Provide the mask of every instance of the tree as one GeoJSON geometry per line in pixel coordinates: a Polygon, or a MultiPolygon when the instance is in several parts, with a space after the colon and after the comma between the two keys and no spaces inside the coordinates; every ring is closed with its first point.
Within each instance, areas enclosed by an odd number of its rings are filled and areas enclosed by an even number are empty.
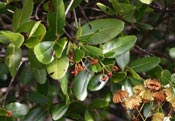
{"type": "Polygon", "coordinates": [[[138,1],[130,0],[109,0],[104,1],[100,0],[24,0],[5,0],[0,3],[0,62],[0,78],[1,82],[0,109],[0,119],[7,121],[19,120],[24,121],[66,120],[66,119],[91,121],[95,120],[132,120],[134,121],[141,120],[145,121],[150,120],[155,121],[167,118],[174,121],[175,98],[174,93],[175,80],[174,67],[175,49],[173,44],[175,41],[174,31],[175,11],[174,6],[175,4],[173,0],[142,0],[138,1]]]}

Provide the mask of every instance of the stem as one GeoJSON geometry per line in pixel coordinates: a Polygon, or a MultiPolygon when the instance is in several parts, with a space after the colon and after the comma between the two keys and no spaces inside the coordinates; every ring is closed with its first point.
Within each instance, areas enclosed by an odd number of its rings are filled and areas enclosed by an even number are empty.
{"type": "Polygon", "coordinates": [[[71,7],[74,1],[75,0],[71,0],[65,12],[65,15],[67,15],[69,10],[70,10],[71,7]]]}
{"type": "Polygon", "coordinates": [[[144,118],[138,109],[137,107],[136,109],[138,113],[142,119],[144,121],[146,120],[144,118]]]}

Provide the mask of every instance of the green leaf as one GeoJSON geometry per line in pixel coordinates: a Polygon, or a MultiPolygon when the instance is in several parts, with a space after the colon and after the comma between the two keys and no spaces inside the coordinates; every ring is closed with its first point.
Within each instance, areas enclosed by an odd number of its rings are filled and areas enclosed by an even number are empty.
{"type": "Polygon", "coordinates": [[[52,119],[54,120],[58,120],[64,116],[64,115],[67,111],[69,107],[69,105],[58,104],[56,105],[52,108],[52,119]]]}
{"type": "Polygon", "coordinates": [[[151,24],[141,23],[137,23],[137,26],[142,29],[145,30],[153,30],[153,26],[149,25],[151,24]]]}
{"type": "Polygon", "coordinates": [[[103,56],[103,51],[101,49],[94,46],[87,45],[83,45],[82,48],[82,49],[86,54],[87,55],[92,56],[98,58],[103,56]]]}
{"type": "Polygon", "coordinates": [[[101,72],[102,71],[102,67],[99,63],[95,65],[91,65],[91,71],[97,73],[97,72],[101,72]]]}
{"type": "Polygon", "coordinates": [[[175,58],[175,48],[171,48],[169,51],[169,55],[173,58],[175,58]]]}
{"type": "Polygon", "coordinates": [[[102,3],[99,3],[98,1],[97,5],[101,10],[102,11],[107,14],[110,15],[114,15],[114,11],[110,8],[102,3]]]}
{"type": "Polygon", "coordinates": [[[160,79],[161,77],[161,73],[163,70],[161,66],[158,66],[153,69],[147,72],[150,76],[151,75],[152,78],[155,78],[160,79]]]}
{"type": "Polygon", "coordinates": [[[7,65],[4,63],[0,63],[0,71],[1,69],[0,73],[0,77],[6,74],[8,74],[9,70],[7,65]]]}
{"type": "Polygon", "coordinates": [[[1,108],[0,109],[0,116],[6,116],[7,111],[5,109],[1,108]]]}
{"type": "Polygon", "coordinates": [[[93,100],[92,100],[88,107],[90,109],[100,108],[104,108],[108,106],[109,105],[108,101],[102,98],[97,98],[93,100]]]}
{"type": "Polygon", "coordinates": [[[161,84],[165,85],[170,83],[171,79],[171,73],[167,70],[163,70],[161,73],[161,84]]]}
{"type": "Polygon", "coordinates": [[[78,100],[82,101],[85,100],[88,94],[87,89],[87,87],[91,78],[93,75],[87,71],[83,71],[81,72],[74,78],[73,89],[74,93],[78,100]]]}
{"type": "Polygon", "coordinates": [[[140,75],[136,73],[132,68],[126,67],[127,71],[129,71],[132,75],[132,77],[138,80],[140,80],[142,78],[139,76],[140,75]]]}
{"type": "Polygon", "coordinates": [[[13,30],[17,30],[21,25],[29,21],[31,14],[32,16],[33,6],[33,1],[31,0],[25,0],[23,6],[23,8],[21,9],[16,9],[14,14],[13,15],[12,23],[13,29],[13,30]]]}
{"type": "Polygon", "coordinates": [[[12,116],[15,117],[19,117],[24,116],[28,113],[29,109],[27,105],[16,102],[12,103],[11,103],[5,106],[6,109],[10,111],[12,111],[12,116]]]}
{"type": "Polygon", "coordinates": [[[150,103],[146,103],[143,108],[143,115],[144,117],[148,117],[152,116],[151,105],[150,103]]]}
{"type": "Polygon", "coordinates": [[[21,34],[12,32],[10,31],[0,31],[0,42],[3,43],[12,42],[15,46],[19,48],[20,47],[21,47],[24,41],[24,38],[21,34]]]}
{"type": "Polygon", "coordinates": [[[108,81],[109,77],[107,75],[103,74],[99,74],[97,75],[92,78],[91,79],[88,85],[88,89],[91,91],[97,91],[101,89],[105,86],[108,81]],[[107,80],[102,80],[103,77],[107,78],[105,79],[107,80]]]}
{"type": "Polygon", "coordinates": [[[82,26],[82,34],[79,36],[77,36],[77,39],[81,41],[85,42],[89,44],[94,45],[100,44],[108,41],[114,38],[123,30],[124,26],[124,22],[120,21],[122,20],[112,19],[97,19],[99,20],[95,20],[88,23],[82,26]]]}
{"type": "Polygon", "coordinates": [[[123,72],[125,68],[128,64],[130,60],[130,52],[129,51],[116,58],[117,63],[119,67],[120,67],[123,72]]]}
{"type": "Polygon", "coordinates": [[[36,107],[38,108],[34,108],[31,110],[30,111],[26,116],[23,121],[44,121],[47,115],[47,114],[46,110],[40,107],[36,107]]]}
{"type": "Polygon", "coordinates": [[[76,48],[75,50],[74,48],[73,57],[73,61],[77,63],[78,63],[83,59],[85,55],[84,51],[83,51],[80,49],[76,48]]]}
{"type": "Polygon", "coordinates": [[[141,0],[139,1],[145,4],[151,4],[153,0],[141,0]]]}
{"type": "Polygon", "coordinates": [[[30,66],[30,64],[29,63],[25,63],[21,71],[20,78],[19,77],[20,82],[24,83],[22,84],[27,84],[31,82],[33,78],[32,72],[30,66]]]}
{"type": "Polygon", "coordinates": [[[68,94],[68,75],[66,73],[63,78],[60,79],[60,83],[63,94],[66,95],[68,94]]]}
{"type": "Polygon", "coordinates": [[[134,47],[135,43],[137,39],[135,36],[131,35],[129,36],[120,37],[118,38],[107,42],[102,46],[103,48],[103,55],[104,53],[105,57],[110,58],[115,58],[120,56],[128,51],[133,47],[134,47]]]}
{"type": "Polygon", "coordinates": [[[30,102],[42,105],[42,104],[45,105],[43,104],[48,104],[48,97],[38,92],[31,92],[29,95],[28,99],[30,102]]]}
{"type": "Polygon", "coordinates": [[[47,73],[45,69],[42,69],[32,68],[33,76],[36,81],[40,84],[44,84],[46,81],[47,77],[47,73]]]}
{"type": "Polygon", "coordinates": [[[64,0],[53,0],[48,4],[51,4],[49,5],[53,7],[50,7],[50,9],[48,13],[48,21],[49,27],[53,33],[56,37],[63,32],[62,31],[62,30],[64,26],[65,22],[65,7],[63,1],[64,0]]]}
{"type": "Polygon", "coordinates": [[[53,50],[54,42],[50,41],[44,41],[44,42],[37,44],[34,48],[34,53],[36,57],[40,62],[44,64],[48,64],[52,62],[54,59],[53,54],[53,50]]]}
{"type": "Polygon", "coordinates": [[[6,53],[5,62],[8,66],[10,71],[10,73],[14,78],[18,70],[18,68],[20,64],[22,56],[22,53],[20,48],[15,47],[15,45],[11,44],[7,47],[6,53]]]}
{"type": "Polygon", "coordinates": [[[134,61],[130,64],[130,67],[136,71],[137,72],[146,72],[150,70],[151,70],[157,66],[158,66],[158,65],[160,62],[160,58],[156,57],[146,57],[144,58],[138,59],[134,61]]]}
{"type": "Polygon", "coordinates": [[[17,32],[21,32],[26,34],[27,38],[26,43],[25,41],[25,45],[29,48],[32,48],[37,45],[41,40],[42,42],[42,40],[46,33],[46,29],[44,25],[43,24],[42,25],[40,21],[36,22],[35,21],[32,21],[25,23],[18,28],[17,32]]]}
{"type": "Polygon", "coordinates": [[[92,116],[88,110],[86,110],[84,114],[85,120],[86,121],[94,121],[94,120],[92,116]]]}
{"type": "Polygon", "coordinates": [[[115,83],[119,83],[117,82],[121,81],[126,78],[127,75],[126,72],[119,72],[115,74],[113,74],[112,79],[112,81],[115,83]]]}
{"type": "Polygon", "coordinates": [[[47,70],[50,76],[51,77],[56,80],[61,79],[66,74],[69,64],[69,58],[65,56],[66,57],[59,58],[61,59],[56,59],[51,63],[48,65],[47,66],[47,70]]]}
{"type": "Polygon", "coordinates": [[[2,9],[6,7],[6,3],[4,2],[0,2],[0,9],[2,9]]]}
{"type": "Polygon", "coordinates": [[[66,38],[62,38],[56,42],[54,48],[56,57],[59,58],[61,57],[64,50],[67,44],[67,39],[66,38]]]}

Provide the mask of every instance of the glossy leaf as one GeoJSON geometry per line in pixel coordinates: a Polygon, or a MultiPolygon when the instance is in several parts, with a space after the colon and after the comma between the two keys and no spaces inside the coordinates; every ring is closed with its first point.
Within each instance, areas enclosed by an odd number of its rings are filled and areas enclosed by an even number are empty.
{"type": "Polygon", "coordinates": [[[64,105],[59,104],[55,105],[52,109],[52,119],[54,120],[58,120],[62,117],[64,116],[64,115],[67,111],[69,107],[69,105],[64,105]]]}
{"type": "Polygon", "coordinates": [[[49,99],[48,98],[48,97],[38,92],[31,92],[29,95],[28,99],[29,101],[30,102],[42,105],[47,104],[49,99]]]}
{"type": "Polygon", "coordinates": [[[47,69],[49,76],[56,80],[63,78],[67,71],[69,65],[69,61],[68,57],[64,56],[66,57],[59,58],[61,59],[56,59],[51,63],[48,65],[47,64],[47,69]]]}
{"type": "Polygon", "coordinates": [[[20,75],[20,79],[19,77],[20,81],[21,82],[24,84],[27,84],[31,82],[33,78],[32,72],[30,66],[30,64],[29,63],[25,63],[22,69],[22,71],[20,75]]]}
{"type": "Polygon", "coordinates": [[[19,48],[21,45],[22,47],[23,41],[24,43],[24,38],[21,34],[12,32],[10,31],[0,31],[0,42],[3,43],[12,42],[15,46],[19,48]]]}
{"type": "Polygon", "coordinates": [[[130,60],[130,52],[129,51],[116,58],[117,63],[119,67],[120,67],[123,72],[125,68],[128,64],[130,60]]]}
{"type": "Polygon", "coordinates": [[[169,51],[169,55],[173,58],[175,58],[175,48],[171,48],[169,51]]]}
{"type": "Polygon", "coordinates": [[[32,48],[37,45],[41,40],[42,42],[42,40],[46,33],[46,29],[44,25],[39,21],[37,22],[31,21],[26,23],[25,23],[18,28],[17,32],[25,33],[26,37],[27,35],[27,39],[25,43],[25,44],[28,48],[32,48]]]}
{"type": "Polygon", "coordinates": [[[82,26],[82,34],[79,36],[77,36],[77,39],[81,41],[89,44],[94,45],[100,44],[108,41],[112,39],[118,35],[122,31],[124,27],[124,23],[120,20],[114,19],[97,19],[99,20],[95,20],[88,23],[82,26]]]}
{"type": "Polygon", "coordinates": [[[146,72],[150,70],[151,70],[157,66],[158,66],[158,65],[160,62],[160,58],[156,57],[144,57],[146,58],[141,58],[134,61],[130,64],[130,67],[136,71],[137,72],[146,72]]]}
{"type": "Polygon", "coordinates": [[[33,6],[33,1],[31,0],[25,0],[23,6],[23,8],[21,9],[16,9],[14,14],[13,15],[12,24],[13,26],[13,30],[17,30],[17,28],[18,28],[23,24],[29,21],[31,14],[32,16],[33,6]]]}
{"type": "Polygon", "coordinates": [[[45,69],[43,68],[44,69],[32,68],[33,78],[34,76],[35,81],[39,83],[40,84],[44,84],[46,81],[47,77],[47,73],[45,69]]]}
{"type": "Polygon", "coordinates": [[[66,73],[63,78],[60,79],[60,83],[63,94],[66,95],[68,94],[68,75],[66,73]]]}
{"type": "Polygon", "coordinates": [[[106,42],[103,46],[103,55],[104,53],[105,57],[110,58],[115,58],[120,56],[128,51],[133,47],[134,47],[135,43],[137,38],[134,36],[123,36],[125,37],[120,37],[116,39],[106,42]]]}
{"type": "Polygon", "coordinates": [[[108,81],[109,77],[107,75],[101,74],[99,74],[97,75],[92,78],[91,79],[88,85],[88,89],[91,91],[97,91],[101,89],[105,86],[108,81]],[[106,78],[107,79],[103,80],[104,76],[106,78]]]}
{"type": "Polygon", "coordinates": [[[64,0],[53,0],[49,2],[49,5],[50,9],[49,7],[48,17],[48,21],[49,27],[55,36],[57,36],[62,33],[62,30],[64,26],[65,22],[65,7],[63,1],[64,0]],[[50,7],[51,6],[53,7],[50,7]]]}
{"type": "Polygon", "coordinates": [[[90,108],[88,109],[102,108],[104,108],[108,106],[109,104],[105,99],[101,98],[97,98],[93,100],[92,100],[88,107],[90,108]]]}
{"type": "Polygon", "coordinates": [[[151,4],[153,0],[141,0],[139,1],[145,4],[151,4]]]}
{"type": "Polygon", "coordinates": [[[37,44],[34,48],[34,53],[36,57],[40,62],[44,64],[48,64],[52,62],[54,60],[53,53],[53,49],[54,43],[50,41],[44,41],[44,42],[37,44]]]}
{"type": "Polygon", "coordinates": [[[84,51],[83,51],[80,49],[76,48],[73,52],[73,61],[77,63],[78,63],[83,59],[85,55],[84,51]]]}
{"type": "Polygon", "coordinates": [[[151,106],[150,103],[146,103],[143,108],[143,115],[144,117],[148,117],[152,116],[151,106]]]}
{"type": "Polygon", "coordinates": [[[28,113],[29,109],[27,105],[16,102],[12,103],[11,103],[5,106],[6,109],[10,111],[12,111],[12,116],[15,117],[19,117],[24,116],[28,113]]]}
{"type": "Polygon", "coordinates": [[[47,113],[46,109],[40,108],[42,107],[36,107],[38,108],[34,108],[30,110],[30,111],[26,116],[23,121],[44,121],[47,115],[47,113]]]}
{"type": "Polygon", "coordinates": [[[87,71],[83,71],[81,72],[74,78],[73,89],[75,95],[77,99],[81,101],[85,100],[88,94],[87,89],[88,85],[90,80],[93,75],[91,74],[87,71]]]}
{"type": "Polygon", "coordinates": [[[165,85],[170,83],[171,79],[171,73],[167,70],[163,70],[161,73],[161,84],[165,85]]]}
{"type": "Polygon", "coordinates": [[[163,70],[161,66],[158,66],[153,69],[147,72],[152,78],[155,78],[160,79],[161,77],[161,73],[163,70]]]}
{"type": "Polygon", "coordinates": [[[88,110],[86,110],[84,114],[85,120],[86,121],[94,121],[94,120],[92,116],[88,110]]]}
{"type": "Polygon", "coordinates": [[[92,56],[98,58],[103,56],[103,54],[102,49],[98,48],[97,47],[88,45],[84,45],[83,47],[82,45],[82,49],[86,54],[87,55],[92,56]]]}
{"type": "Polygon", "coordinates": [[[57,58],[60,58],[61,57],[64,50],[67,44],[67,39],[66,38],[62,38],[56,42],[54,46],[55,54],[57,58]]]}
{"type": "Polygon", "coordinates": [[[15,47],[15,45],[11,44],[7,47],[6,53],[5,62],[8,66],[10,71],[10,73],[14,78],[18,70],[18,68],[20,64],[22,56],[22,53],[20,48],[15,47]]]}

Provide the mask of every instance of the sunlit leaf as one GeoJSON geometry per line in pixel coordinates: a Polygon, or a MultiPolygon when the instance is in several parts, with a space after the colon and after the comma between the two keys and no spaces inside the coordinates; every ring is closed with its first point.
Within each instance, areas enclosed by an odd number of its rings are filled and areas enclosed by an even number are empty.
{"type": "Polygon", "coordinates": [[[153,0],[141,0],[139,1],[145,4],[151,4],[153,0]]]}
{"type": "Polygon", "coordinates": [[[54,48],[56,57],[59,58],[61,57],[64,50],[67,44],[67,39],[66,38],[62,38],[56,42],[54,48]]]}
{"type": "Polygon", "coordinates": [[[94,121],[94,120],[92,116],[88,110],[86,110],[84,114],[85,120],[86,121],[94,121]]]}
{"type": "Polygon", "coordinates": [[[163,70],[161,73],[161,84],[165,85],[170,83],[171,79],[171,73],[167,70],[163,70]]]}
{"type": "Polygon", "coordinates": [[[54,120],[58,120],[62,117],[64,116],[64,115],[67,111],[69,107],[69,105],[66,105],[59,104],[55,105],[52,109],[52,119],[54,120]]]}
{"type": "Polygon", "coordinates": [[[169,51],[169,55],[173,58],[175,58],[175,48],[171,48],[169,51]]]}

